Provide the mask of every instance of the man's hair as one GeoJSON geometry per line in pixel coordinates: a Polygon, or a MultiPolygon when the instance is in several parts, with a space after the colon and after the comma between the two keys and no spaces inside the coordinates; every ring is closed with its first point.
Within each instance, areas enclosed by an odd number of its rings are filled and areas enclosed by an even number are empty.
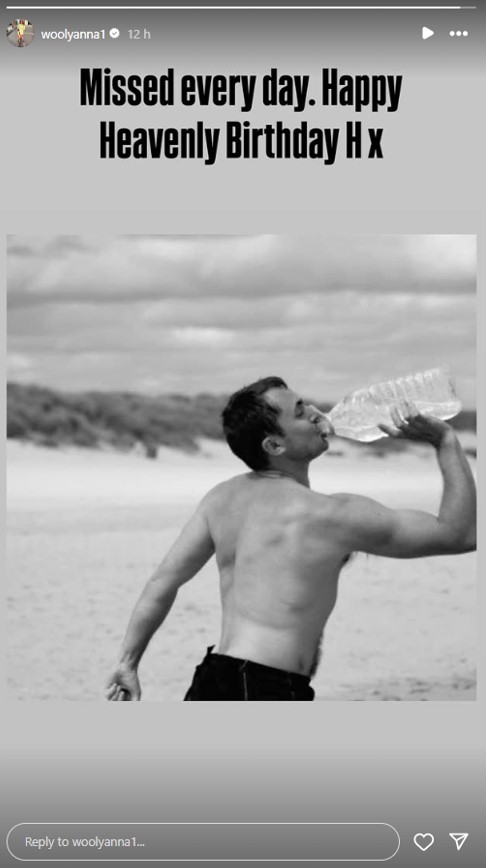
{"type": "Polygon", "coordinates": [[[269,465],[267,453],[261,448],[264,438],[271,435],[284,435],[278,423],[279,410],[267,402],[263,396],[268,390],[276,388],[288,388],[287,384],[279,377],[265,377],[241,389],[230,397],[222,413],[223,430],[230,449],[252,469],[257,471],[267,469],[269,465]]]}

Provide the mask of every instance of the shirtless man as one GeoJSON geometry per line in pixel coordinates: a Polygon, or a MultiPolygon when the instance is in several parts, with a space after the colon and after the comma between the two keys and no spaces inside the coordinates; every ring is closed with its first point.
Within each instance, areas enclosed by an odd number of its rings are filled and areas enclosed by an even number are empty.
{"type": "Polygon", "coordinates": [[[411,404],[392,411],[395,428],[382,426],[388,436],[428,442],[435,448],[443,482],[443,494],[438,516],[415,510],[392,510],[369,498],[346,493],[327,496],[310,490],[308,474],[309,463],[328,449],[326,418],[289,389],[280,378],[268,377],[240,390],[231,397],[223,413],[223,427],[229,446],[252,470],[222,483],[208,493],[145,588],[133,611],[117,664],[107,683],[106,696],[110,701],[141,700],[137,668],[150,639],[169,613],[178,591],[215,554],[219,570],[222,607],[222,632],[216,654],[211,648],[197,669],[185,699],[191,701],[218,700],[312,700],[315,694],[309,683],[318,662],[318,651],[325,624],[335,605],[340,571],[352,552],[360,551],[392,558],[411,558],[473,551],[476,544],[475,518],[476,510],[475,484],[467,460],[452,428],[446,422],[420,415],[411,404]]]}

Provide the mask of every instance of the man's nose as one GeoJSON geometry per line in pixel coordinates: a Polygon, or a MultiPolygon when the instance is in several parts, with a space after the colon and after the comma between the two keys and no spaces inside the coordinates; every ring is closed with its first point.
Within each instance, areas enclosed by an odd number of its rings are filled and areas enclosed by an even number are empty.
{"type": "Polygon", "coordinates": [[[316,424],[320,420],[323,415],[317,408],[312,405],[307,405],[308,418],[310,422],[316,424]]]}

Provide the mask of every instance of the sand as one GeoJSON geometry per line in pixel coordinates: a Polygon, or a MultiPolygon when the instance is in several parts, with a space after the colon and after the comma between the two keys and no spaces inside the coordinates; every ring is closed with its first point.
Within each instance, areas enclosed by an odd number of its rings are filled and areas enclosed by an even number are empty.
{"type": "MultiPolygon", "coordinates": [[[[48,450],[9,441],[7,455],[8,524],[8,678],[10,699],[102,700],[104,682],[116,657],[129,614],[147,579],[205,492],[218,482],[245,469],[221,443],[206,441],[195,456],[163,448],[154,462],[139,454],[68,449],[48,450]]],[[[466,555],[405,561],[357,555],[341,575],[339,601],[326,629],[323,658],[314,683],[317,699],[324,701],[467,701],[475,699],[476,591],[476,555],[466,555]]],[[[217,572],[213,560],[180,591],[172,613],[150,644],[140,667],[144,701],[181,700],[205,648],[219,640],[219,610],[217,572]]],[[[437,510],[440,497],[440,479],[432,451],[422,446],[403,454],[380,458],[362,453],[343,441],[337,441],[333,451],[313,464],[312,486],[321,491],[353,491],[371,496],[391,506],[437,510]]],[[[467,445],[473,444],[473,435],[467,435],[467,445]]]]}

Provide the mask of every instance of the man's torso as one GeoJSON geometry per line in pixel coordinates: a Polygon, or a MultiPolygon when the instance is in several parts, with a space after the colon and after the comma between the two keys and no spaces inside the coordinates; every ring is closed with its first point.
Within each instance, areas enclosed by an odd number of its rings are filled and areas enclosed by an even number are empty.
{"type": "Polygon", "coordinates": [[[230,480],[214,489],[206,501],[205,512],[215,549],[220,574],[223,622],[219,653],[250,660],[296,673],[310,674],[315,666],[320,641],[325,624],[335,604],[340,570],[348,554],[337,534],[332,499],[316,493],[288,478],[269,478],[251,473],[230,480]]]}

